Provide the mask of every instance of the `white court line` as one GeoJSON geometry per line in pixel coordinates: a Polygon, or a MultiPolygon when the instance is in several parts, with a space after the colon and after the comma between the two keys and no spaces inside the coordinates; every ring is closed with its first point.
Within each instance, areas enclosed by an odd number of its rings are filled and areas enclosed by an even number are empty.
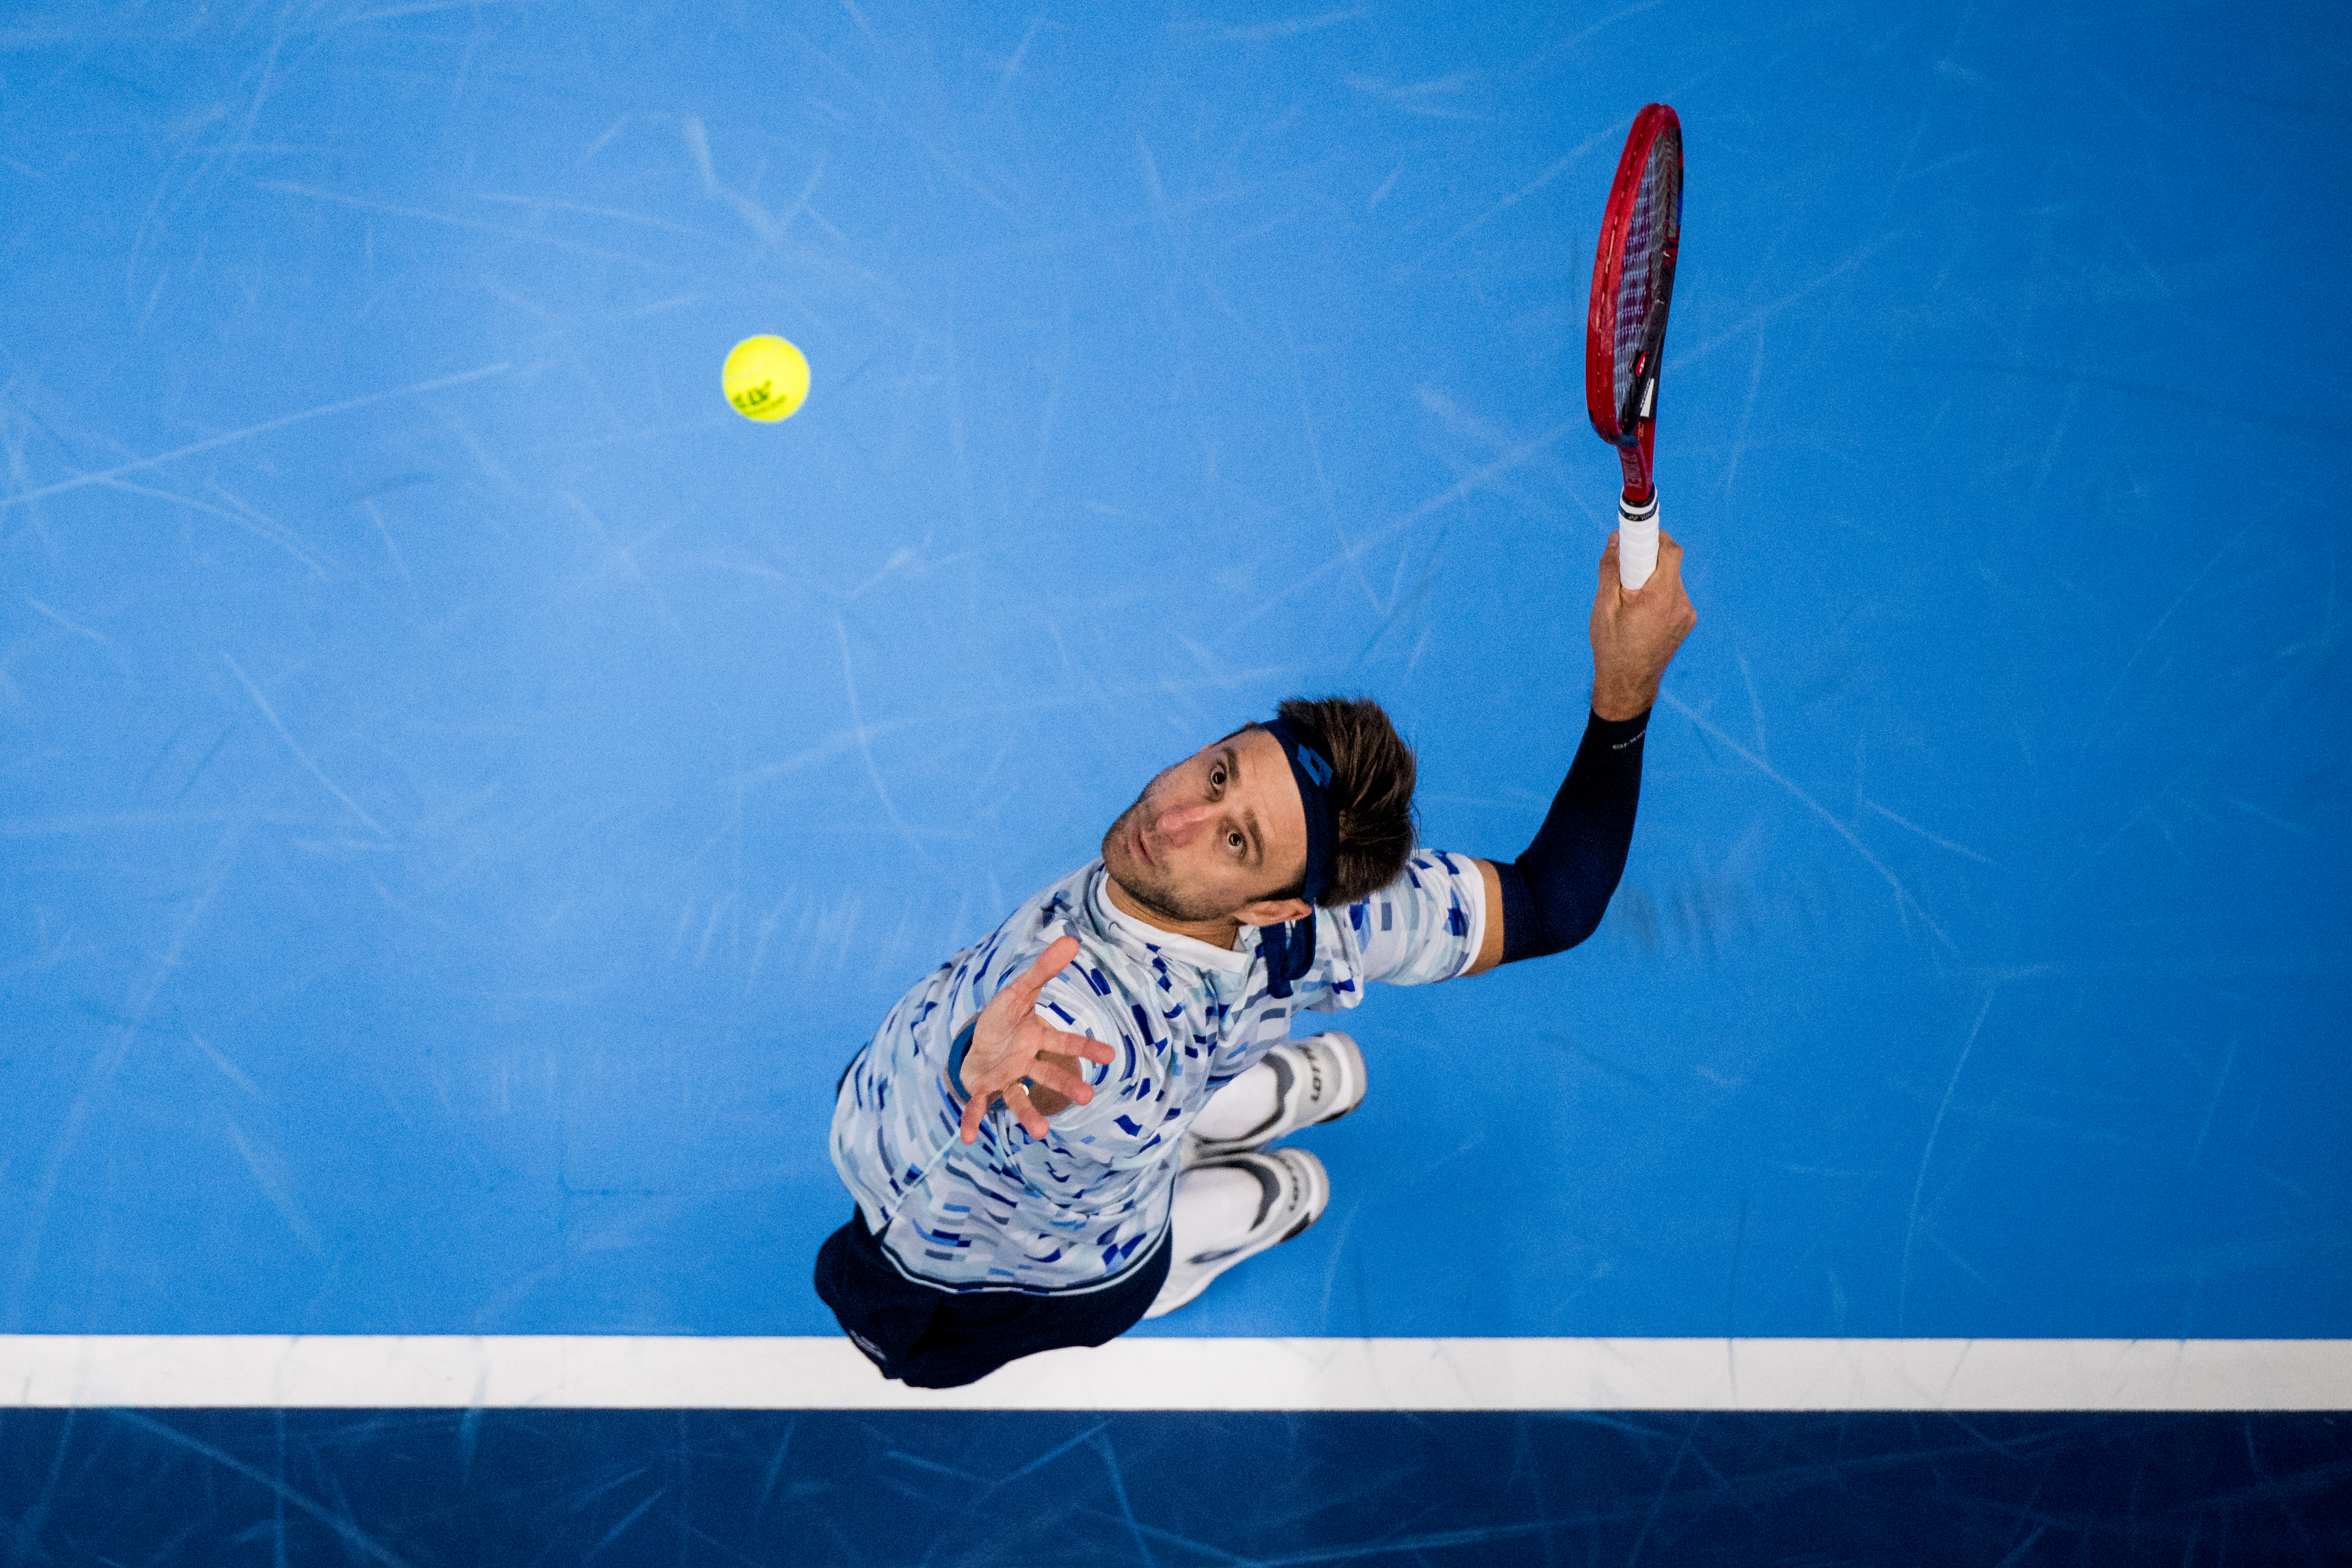
{"type": "Polygon", "coordinates": [[[0,1336],[0,1407],[141,1407],[1272,1410],[2210,1411],[2352,1409],[2352,1341],[1830,1339],[1121,1339],[1097,1350],[1065,1350],[1023,1360],[968,1388],[930,1393],[884,1381],[846,1340],[835,1337],[83,1336],[0,1336]]]}

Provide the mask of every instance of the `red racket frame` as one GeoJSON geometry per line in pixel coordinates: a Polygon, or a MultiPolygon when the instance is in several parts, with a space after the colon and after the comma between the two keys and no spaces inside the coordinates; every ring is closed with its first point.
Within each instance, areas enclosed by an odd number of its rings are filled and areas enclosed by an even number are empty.
{"type": "Polygon", "coordinates": [[[1656,382],[1678,251],[1682,157],[1679,120],[1670,106],[1655,102],[1643,107],[1634,121],[1616,170],[1598,243],[1588,318],[1587,372],[1588,412],[1597,434],[1618,448],[1624,477],[1623,500],[1638,507],[1654,498],[1653,455],[1656,382]],[[1671,138],[1675,155],[1675,195],[1668,210],[1653,215],[1664,227],[1659,279],[1622,408],[1614,399],[1616,315],[1623,244],[1643,175],[1660,138],[1671,138]]]}

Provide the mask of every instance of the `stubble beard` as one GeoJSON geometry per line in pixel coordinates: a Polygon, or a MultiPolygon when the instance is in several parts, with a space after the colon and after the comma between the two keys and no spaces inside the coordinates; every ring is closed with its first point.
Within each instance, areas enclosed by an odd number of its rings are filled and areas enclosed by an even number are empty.
{"type": "Polygon", "coordinates": [[[1187,899],[1161,874],[1137,861],[1128,841],[1130,830],[1137,828],[1146,802],[1140,797],[1108,830],[1101,844],[1101,855],[1109,876],[1126,896],[1150,913],[1173,921],[1192,923],[1231,918],[1231,910],[1198,906],[1187,899]]]}

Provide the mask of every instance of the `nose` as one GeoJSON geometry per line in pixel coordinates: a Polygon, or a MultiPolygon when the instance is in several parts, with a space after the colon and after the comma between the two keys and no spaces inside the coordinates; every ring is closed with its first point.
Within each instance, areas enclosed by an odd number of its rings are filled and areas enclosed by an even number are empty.
{"type": "Polygon", "coordinates": [[[1196,803],[1189,805],[1171,806],[1159,813],[1155,825],[1160,836],[1173,845],[1181,843],[1190,831],[1213,815],[1217,807],[1209,803],[1196,803]]]}

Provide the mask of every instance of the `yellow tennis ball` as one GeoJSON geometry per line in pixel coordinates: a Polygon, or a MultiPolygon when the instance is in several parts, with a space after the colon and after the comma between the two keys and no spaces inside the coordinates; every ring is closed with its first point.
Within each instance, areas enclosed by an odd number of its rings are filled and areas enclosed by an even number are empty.
{"type": "Polygon", "coordinates": [[[810,374],[806,359],[797,346],[776,335],[758,335],[742,340],[729,353],[722,372],[722,387],[731,405],[745,417],[761,422],[780,421],[799,409],[808,392],[810,374]]]}

